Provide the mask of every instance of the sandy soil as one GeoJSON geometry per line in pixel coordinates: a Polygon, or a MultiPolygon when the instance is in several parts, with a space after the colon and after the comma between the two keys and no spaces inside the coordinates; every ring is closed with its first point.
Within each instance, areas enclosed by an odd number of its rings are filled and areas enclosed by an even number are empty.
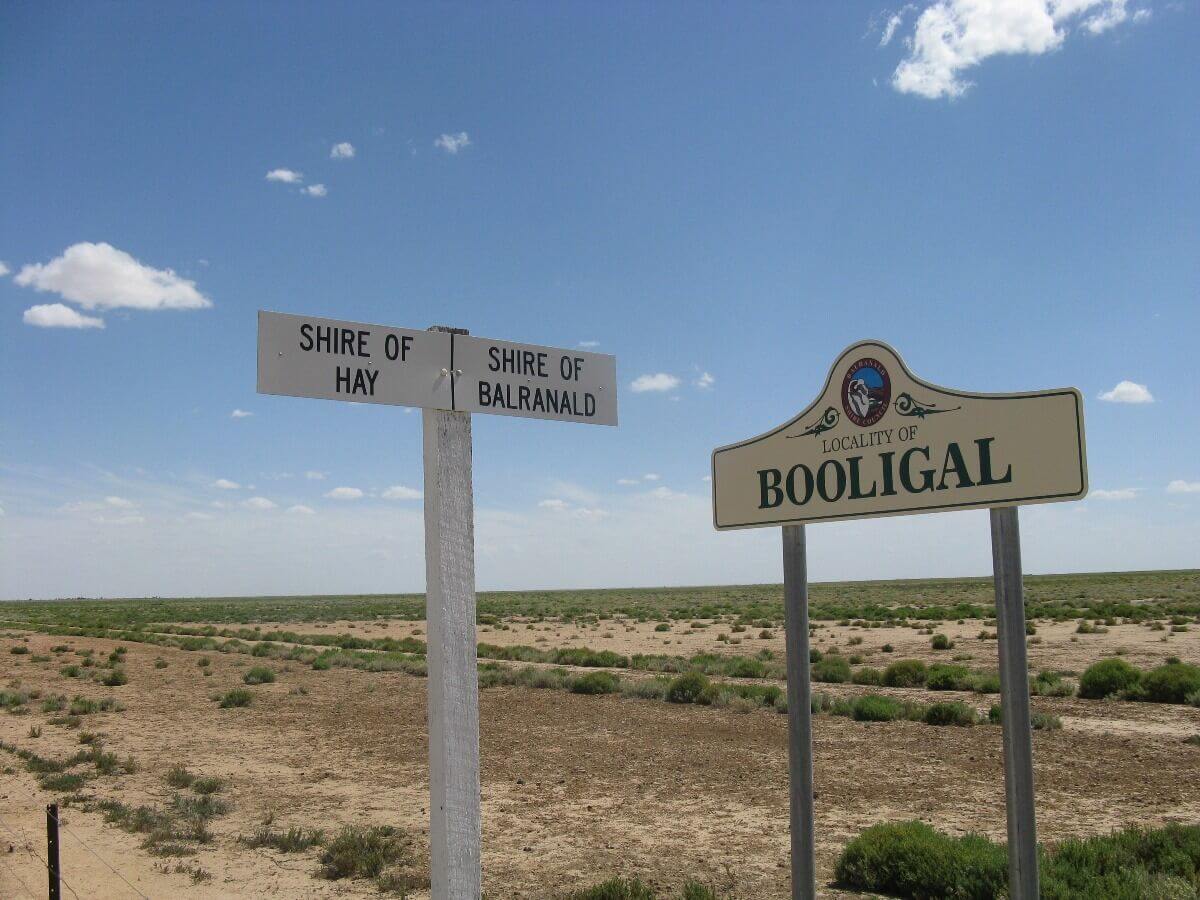
{"type": "MultiPolygon", "coordinates": [[[[111,689],[62,677],[59,658],[43,664],[9,654],[0,641],[0,679],[47,692],[119,697],[126,710],[87,716],[83,728],[104,733],[108,749],[138,760],[137,774],[96,778],[87,791],[131,803],[165,803],[171,792],[163,777],[172,764],[229,779],[233,812],[213,821],[214,843],[182,862],[203,866],[213,880],[197,885],[139,847],[140,838],[103,823],[100,813],[67,809],[62,870],[81,898],[138,896],[84,847],[85,843],[147,897],[379,897],[368,882],[327,882],[315,877],[317,851],[289,854],[243,848],[236,841],[272,812],[277,824],[334,829],[344,823],[397,825],[412,834],[421,866],[428,866],[425,680],[398,674],[274,666],[278,682],[254,688],[256,702],[247,709],[219,709],[209,695],[239,684],[248,658],[210,652],[212,677],[205,677],[196,662],[200,654],[127,643],[130,684],[111,689]]],[[[666,890],[693,876],[729,888],[737,898],[777,898],[788,893],[786,716],[512,688],[494,688],[481,693],[485,889],[492,898],[543,898],[617,874],[639,875],[666,890]]],[[[860,829],[877,821],[918,817],[949,831],[977,830],[1002,839],[1005,825],[999,728],[934,728],[914,723],[865,724],[822,715],[815,720],[818,848],[823,897],[840,895],[828,883],[838,851],[860,829]]],[[[1134,823],[1200,822],[1200,748],[1181,739],[1200,732],[1200,709],[1035,697],[1034,707],[1063,717],[1063,731],[1034,733],[1040,838],[1051,841],[1134,823]]],[[[715,640],[719,625],[687,634],[603,621],[597,629],[546,624],[480,632],[481,641],[586,646],[630,652],[752,652],[766,646],[782,654],[782,634],[760,641],[755,630],[733,647],[715,640]]],[[[44,805],[50,798],[12,755],[0,752],[0,764],[14,769],[0,777],[0,824],[11,851],[0,858],[0,897],[44,891],[44,805]]],[[[1104,635],[1073,635],[1073,625],[1041,626],[1030,652],[1036,668],[1078,669],[1120,646],[1132,662],[1150,666],[1170,654],[1200,662],[1198,629],[1169,637],[1140,626],[1117,626],[1104,635]]],[[[817,646],[836,644],[878,666],[901,657],[944,658],[967,651],[978,668],[994,665],[995,641],[976,641],[981,622],[943,628],[959,645],[948,653],[928,650],[929,637],[907,629],[820,628],[817,646]]],[[[28,716],[0,715],[0,739],[48,756],[77,750],[77,731],[50,725],[36,706],[28,716]]],[[[115,641],[32,635],[27,645],[38,654],[61,642],[109,653],[115,641]]],[[[401,636],[423,628],[424,623],[358,623],[356,634],[401,636]]],[[[348,631],[347,622],[326,626],[287,626],[297,631],[348,631]]],[[[858,687],[822,686],[834,692],[854,693],[858,687]]],[[[963,696],[982,708],[995,699],[963,696]]]]}

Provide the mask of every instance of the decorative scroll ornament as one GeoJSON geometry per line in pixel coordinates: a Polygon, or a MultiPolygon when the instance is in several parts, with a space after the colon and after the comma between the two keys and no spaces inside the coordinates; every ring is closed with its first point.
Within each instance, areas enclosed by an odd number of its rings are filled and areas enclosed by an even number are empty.
{"type": "Polygon", "coordinates": [[[898,415],[910,417],[915,417],[923,419],[928,415],[955,411],[961,409],[961,406],[942,409],[931,403],[922,403],[915,401],[908,392],[903,392],[895,400],[893,406],[898,415]]]}
{"type": "Polygon", "coordinates": [[[799,434],[786,436],[792,438],[808,436],[816,436],[837,426],[840,420],[840,414],[834,406],[829,406],[818,421],[809,426],[799,434]]]}

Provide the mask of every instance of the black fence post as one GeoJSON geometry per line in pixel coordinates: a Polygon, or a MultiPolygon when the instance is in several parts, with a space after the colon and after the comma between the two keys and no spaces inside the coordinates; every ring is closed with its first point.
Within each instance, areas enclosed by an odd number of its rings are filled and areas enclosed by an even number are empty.
{"type": "Polygon", "coordinates": [[[57,803],[52,803],[46,806],[47,838],[47,862],[49,885],[49,900],[61,900],[60,873],[59,824],[59,809],[57,803]]]}

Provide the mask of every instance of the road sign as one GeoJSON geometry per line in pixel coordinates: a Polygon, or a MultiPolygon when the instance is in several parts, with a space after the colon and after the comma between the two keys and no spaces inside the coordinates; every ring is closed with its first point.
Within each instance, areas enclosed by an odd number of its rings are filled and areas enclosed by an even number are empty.
{"type": "Polygon", "coordinates": [[[978,394],[938,387],[913,376],[893,349],[878,341],[864,341],[847,348],[834,364],[819,397],[795,418],[762,436],[716,449],[712,454],[713,522],[718,530],[782,525],[788,704],[792,899],[811,900],[816,896],[807,580],[806,522],[990,507],[1001,685],[1009,865],[1009,894],[1013,900],[1035,900],[1039,894],[1029,693],[1017,504],[1080,499],[1088,492],[1081,394],[1072,388],[1017,394],[978,394]]]}
{"type": "Polygon", "coordinates": [[[451,337],[450,333],[408,329],[262,311],[258,315],[258,393],[428,408],[452,409],[452,396],[450,372],[451,337]]]}
{"type": "Polygon", "coordinates": [[[516,416],[605,425],[617,425],[617,396],[615,356],[478,338],[461,332],[417,330],[259,311],[258,392],[263,393],[516,416]]]}
{"type": "Polygon", "coordinates": [[[616,357],[609,355],[498,341],[462,335],[454,335],[455,410],[608,425],[617,425],[616,357]]]}
{"type": "Polygon", "coordinates": [[[475,412],[610,425],[617,425],[616,366],[613,356],[470,337],[464,330],[440,326],[424,331],[260,311],[258,326],[258,393],[423,407],[423,425],[430,774],[430,829],[431,889],[433,900],[470,900],[481,895],[481,832],[471,416],[475,412]]]}
{"type": "Polygon", "coordinates": [[[819,397],[794,419],[760,436],[716,449],[711,456],[714,524],[720,530],[794,523],[1080,499],[1087,491],[1082,397],[1075,388],[1011,394],[981,394],[938,387],[913,376],[893,349],[877,340],[852,344],[835,362],[819,397]]]}

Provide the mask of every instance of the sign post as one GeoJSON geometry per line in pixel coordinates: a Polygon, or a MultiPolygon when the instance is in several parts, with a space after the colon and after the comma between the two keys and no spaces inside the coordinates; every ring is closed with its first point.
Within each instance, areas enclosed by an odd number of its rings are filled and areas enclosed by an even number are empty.
{"type": "Polygon", "coordinates": [[[791,867],[793,900],[815,900],[815,836],[810,655],[805,525],[785,525],[782,529],[785,614],[785,642],[789,736],[791,867]]]}
{"type": "Polygon", "coordinates": [[[613,356],[469,337],[465,330],[439,326],[423,331],[260,311],[258,334],[258,393],[423,407],[424,506],[426,566],[431,882],[432,900],[479,900],[481,893],[481,809],[471,419],[474,412],[609,425],[617,425],[616,363],[613,356]]]}
{"type": "Polygon", "coordinates": [[[797,416],[763,435],[716,449],[712,455],[713,525],[719,530],[783,526],[789,720],[793,899],[814,897],[811,719],[804,523],[964,509],[990,509],[1001,674],[1010,896],[1016,900],[1036,900],[1038,888],[1031,732],[1017,505],[1082,499],[1088,493],[1082,397],[1074,388],[1011,394],[981,394],[939,387],[914,376],[892,348],[880,341],[864,341],[848,347],[835,362],[819,396],[797,416]]]}

